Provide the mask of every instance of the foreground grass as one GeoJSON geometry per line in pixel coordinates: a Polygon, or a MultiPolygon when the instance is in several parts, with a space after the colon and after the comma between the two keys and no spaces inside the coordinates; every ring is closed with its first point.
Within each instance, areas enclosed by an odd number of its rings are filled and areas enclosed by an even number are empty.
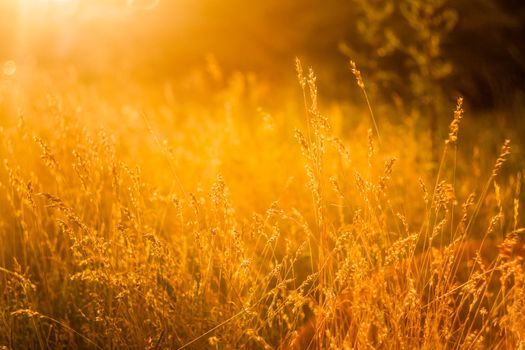
{"type": "Polygon", "coordinates": [[[458,135],[464,112],[458,100],[438,170],[431,164],[427,136],[408,119],[404,125],[373,127],[365,113],[358,113],[363,122],[350,118],[341,104],[328,107],[330,119],[320,111],[314,74],[298,73],[304,101],[290,101],[274,114],[257,109],[252,103],[257,85],[246,87],[251,80],[237,77],[207,104],[172,101],[157,108],[145,108],[88,92],[80,85],[54,87],[53,95],[45,96],[50,86],[38,81],[29,87],[4,86],[4,123],[0,146],[0,252],[0,346],[10,349],[135,348],[139,349],[216,348],[283,348],[302,342],[313,348],[520,348],[525,344],[525,275],[523,271],[520,193],[523,165],[511,158],[509,142],[502,140],[499,155],[474,145],[463,154],[458,147],[458,135]],[[26,112],[17,116],[9,101],[16,101],[26,112]],[[299,339],[311,323],[309,341],[299,339]],[[473,242],[469,257],[464,259],[465,247],[473,242]]]}

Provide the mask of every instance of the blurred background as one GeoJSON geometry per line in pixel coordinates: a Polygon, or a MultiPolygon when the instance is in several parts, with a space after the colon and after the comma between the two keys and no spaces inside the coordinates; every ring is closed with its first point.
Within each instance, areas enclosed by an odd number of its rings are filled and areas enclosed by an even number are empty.
{"type": "Polygon", "coordinates": [[[235,71],[252,72],[263,80],[275,82],[295,79],[294,57],[298,56],[314,68],[318,74],[322,93],[333,98],[347,98],[354,87],[349,81],[348,58],[355,60],[362,71],[372,96],[387,101],[423,108],[425,96],[441,96],[449,102],[461,94],[473,108],[489,109],[523,103],[525,83],[525,2],[520,0],[431,0],[427,1],[349,0],[258,1],[225,0],[1,0],[0,5],[0,58],[7,76],[18,66],[31,65],[48,71],[73,69],[84,82],[106,79],[126,84],[129,80],[154,83],[198,79],[193,73],[205,67],[218,82],[235,71]]]}

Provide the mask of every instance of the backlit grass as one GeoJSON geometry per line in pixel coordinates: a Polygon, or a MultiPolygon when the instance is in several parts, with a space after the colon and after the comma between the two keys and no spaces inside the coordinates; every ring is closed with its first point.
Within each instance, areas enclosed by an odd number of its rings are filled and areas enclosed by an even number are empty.
{"type": "MultiPolygon", "coordinates": [[[[440,164],[432,163],[429,132],[418,126],[424,115],[403,115],[395,120],[388,115],[375,112],[373,100],[364,111],[340,101],[325,104],[317,91],[315,74],[298,64],[298,85],[288,87],[263,85],[250,75],[237,74],[220,86],[209,84],[187,87],[133,85],[118,93],[101,85],[88,86],[74,76],[33,73],[3,78],[0,111],[0,345],[4,349],[229,349],[320,348],[325,349],[406,348],[522,348],[525,344],[525,274],[523,270],[523,162],[512,154],[513,144],[473,122],[461,99],[450,110],[450,128],[440,144],[440,164]]],[[[365,83],[354,65],[358,85],[366,95],[365,83]]]]}

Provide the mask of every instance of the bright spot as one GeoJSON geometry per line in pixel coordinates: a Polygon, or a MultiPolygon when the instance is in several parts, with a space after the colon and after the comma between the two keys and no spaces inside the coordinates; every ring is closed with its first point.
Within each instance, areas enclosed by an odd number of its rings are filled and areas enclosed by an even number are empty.
{"type": "Polygon", "coordinates": [[[16,64],[14,61],[10,60],[8,61],[6,61],[3,65],[2,71],[5,76],[13,76],[16,72],[16,64]]]}
{"type": "Polygon", "coordinates": [[[128,7],[131,7],[144,10],[151,10],[155,8],[159,5],[160,0],[127,0],[126,4],[127,2],[128,7]]]}

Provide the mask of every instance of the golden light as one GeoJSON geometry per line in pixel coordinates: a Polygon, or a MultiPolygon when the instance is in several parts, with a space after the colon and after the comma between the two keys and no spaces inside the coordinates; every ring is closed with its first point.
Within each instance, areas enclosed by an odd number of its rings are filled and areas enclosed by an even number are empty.
{"type": "Polygon", "coordinates": [[[53,11],[60,13],[82,12],[97,13],[101,16],[107,16],[108,13],[113,14],[117,12],[152,10],[159,6],[160,0],[108,0],[104,1],[100,0],[19,0],[20,7],[25,12],[42,11],[40,10],[53,11]]]}
{"type": "Polygon", "coordinates": [[[2,72],[4,76],[13,76],[16,72],[17,67],[15,62],[11,60],[7,61],[3,64],[2,72]]]}
{"type": "Polygon", "coordinates": [[[109,21],[126,19],[145,11],[150,11],[158,7],[160,0],[18,0],[18,14],[19,12],[18,25],[19,31],[44,30],[50,30],[49,26],[61,23],[70,26],[95,20],[105,20],[109,21]]]}
{"type": "Polygon", "coordinates": [[[15,0],[9,6],[14,10],[16,15],[9,18],[11,31],[9,41],[12,42],[9,56],[2,59],[22,61],[30,57],[49,57],[59,63],[61,59],[73,52],[80,50],[96,51],[96,46],[109,37],[116,41],[128,40],[128,31],[125,27],[135,26],[139,27],[144,13],[150,13],[159,7],[160,0],[15,0]]]}

